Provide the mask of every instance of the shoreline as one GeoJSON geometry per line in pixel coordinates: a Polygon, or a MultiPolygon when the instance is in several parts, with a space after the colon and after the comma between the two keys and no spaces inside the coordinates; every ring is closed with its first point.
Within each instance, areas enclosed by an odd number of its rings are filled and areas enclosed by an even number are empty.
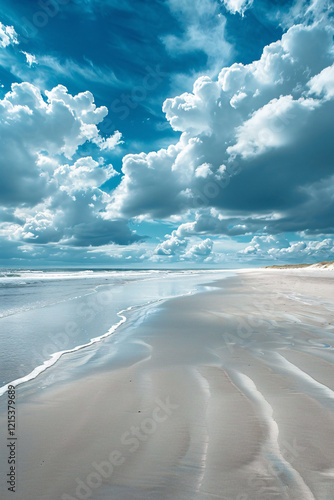
{"type": "MultiPolygon", "coordinates": [[[[162,301],[171,299],[175,297],[181,297],[190,294],[194,294],[198,292],[197,288],[192,287],[191,291],[156,299],[150,300],[145,303],[133,305],[116,312],[116,316],[122,319],[111,325],[107,331],[96,337],[93,337],[83,344],[77,345],[69,349],[66,349],[55,352],[50,355],[49,359],[44,360],[43,364],[34,367],[32,371],[24,376],[13,380],[0,387],[0,398],[5,394],[9,385],[13,385],[17,386],[35,379],[41,374],[53,366],[65,355],[73,353],[89,347],[114,334],[118,329],[122,325],[127,321],[127,317],[123,314],[138,308],[144,308],[151,305],[153,306],[157,305],[162,301]]],[[[65,335],[72,336],[73,332],[71,331],[67,331],[65,326],[65,335]]],[[[149,281],[156,278],[148,277],[142,281],[149,281]]],[[[197,287],[201,288],[202,284],[200,282],[197,287]]],[[[96,288],[100,287],[104,285],[97,285],[96,288]]],[[[51,304],[51,306],[57,305],[58,303],[54,304],[51,304]]],[[[86,276],[79,276],[80,279],[86,276]]],[[[226,274],[230,271],[224,271],[226,274]]],[[[91,292],[86,295],[89,296],[91,292]]],[[[50,306],[42,306],[45,307],[50,307],[50,306]]]]}
{"type": "Polygon", "coordinates": [[[329,500],[333,478],[334,451],[328,438],[334,430],[333,327],[334,304],[330,294],[333,276],[322,271],[320,276],[304,272],[297,275],[288,271],[242,270],[235,276],[205,284],[207,291],[165,300],[153,308],[129,314],[129,321],[120,327],[116,344],[118,365],[109,361],[112,335],[99,345],[105,352],[102,365],[69,382],[56,383],[37,393],[18,387],[19,432],[18,500],[77,500],[84,497],[99,500],[109,498],[150,500],[165,499],[204,500],[242,497],[248,500],[288,499],[329,500]],[[142,353],[138,358],[126,358],[131,348],[142,353]]]}
{"type": "Polygon", "coordinates": [[[117,323],[111,326],[111,328],[104,334],[98,337],[91,339],[88,343],[81,345],[75,347],[71,349],[57,352],[51,355],[50,359],[45,361],[43,365],[38,366],[31,372],[24,377],[15,380],[8,383],[0,388],[0,397],[4,395],[7,392],[8,386],[13,385],[16,387],[20,385],[35,379],[49,368],[53,367],[62,356],[67,354],[74,353],[82,349],[89,347],[94,344],[111,335],[126,321],[126,317],[123,313],[132,309],[137,306],[132,306],[127,309],[119,311],[117,315],[121,317],[121,320],[117,323]]]}

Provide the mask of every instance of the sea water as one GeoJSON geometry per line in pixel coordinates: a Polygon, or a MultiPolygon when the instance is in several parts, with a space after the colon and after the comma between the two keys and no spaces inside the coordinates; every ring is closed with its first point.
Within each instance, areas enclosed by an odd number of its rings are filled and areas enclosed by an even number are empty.
{"type": "Polygon", "coordinates": [[[92,346],[115,332],[126,320],[125,312],[132,308],[156,303],[167,298],[195,292],[204,281],[223,278],[232,273],[221,271],[184,270],[180,271],[145,270],[3,270],[0,273],[0,395],[5,392],[8,383],[23,383],[34,378],[61,359],[64,354],[92,346]]]}

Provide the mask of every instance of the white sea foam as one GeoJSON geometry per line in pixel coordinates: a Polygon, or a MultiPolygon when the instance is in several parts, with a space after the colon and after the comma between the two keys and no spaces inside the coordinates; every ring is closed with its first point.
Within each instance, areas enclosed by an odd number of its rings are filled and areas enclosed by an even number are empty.
{"type": "Polygon", "coordinates": [[[55,353],[50,356],[50,359],[46,360],[43,364],[37,367],[27,375],[8,383],[0,388],[0,397],[7,391],[9,385],[14,385],[15,387],[23,383],[31,380],[36,378],[40,374],[52,366],[65,354],[73,353],[82,349],[90,346],[98,342],[107,337],[116,331],[118,327],[122,325],[127,319],[124,313],[129,311],[137,306],[133,306],[119,312],[118,316],[122,319],[114,325],[104,334],[98,337],[92,338],[88,343],[77,346],[71,349],[60,351],[55,353]]]}

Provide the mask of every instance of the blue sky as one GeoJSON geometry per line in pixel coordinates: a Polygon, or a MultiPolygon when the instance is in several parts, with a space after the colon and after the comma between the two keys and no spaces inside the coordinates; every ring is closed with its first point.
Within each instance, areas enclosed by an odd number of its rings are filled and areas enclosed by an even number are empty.
{"type": "Polygon", "coordinates": [[[46,266],[187,267],[235,267],[285,262],[311,262],[334,259],[334,156],[333,133],[334,83],[333,4],[327,0],[291,0],[287,1],[249,0],[126,0],[120,3],[113,0],[56,0],[0,2],[0,133],[1,145],[0,172],[0,265],[4,267],[46,266]]]}

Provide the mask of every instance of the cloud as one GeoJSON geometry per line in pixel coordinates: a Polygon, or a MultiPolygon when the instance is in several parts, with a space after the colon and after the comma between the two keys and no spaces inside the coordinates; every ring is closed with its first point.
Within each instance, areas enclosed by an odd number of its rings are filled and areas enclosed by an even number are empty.
{"type": "Polygon", "coordinates": [[[25,55],[26,59],[26,60],[30,68],[33,64],[37,64],[37,60],[35,56],[32,54],[28,53],[24,51],[20,51],[25,55]]]}
{"type": "Polygon", "coordinates": [[[21,50],[19,54],[23,54],[28,65],[22,63],[17,53],[6,53],[0,56],[0,64],[14,76],[16,80],[28,81],[40,88],[45,88],[52,85],[60,80],[65,81],[70,81],[77,86],[80,81],[80,88],[83,82],[88,85],[101,84],[106,84],[115,88],[127,87],[131,89],[131,81],[120,81],[112,70],[106,65],[102,66],[94,63],[90,59],[84,58],[83,62],[78,62],[73,58],[37,53],[34,55],[21,50]]]}
{"type": "Polygon", "coordinates": [[[290,248],[290,245],[288,241],[284,236],[267,235],[265,236],[257,236],[253,237],[250,243],[244,249],[239,251],[240,254],[253,255],[258,254],[262,256],[269,253],[273,248],[284,250],[282,249],[290,248]]]}
{"type": "Polygon", "coordinates": [[[0,122],[0,132],[3,139],[2,153],[0,161],[1,223],[0,228],[10,234],[13,241],[33,245],[61,243],[66,246],[99,246],[114,242],[124,246],[143,239],[130,231],[124,218],[117,216],[109,217],[106,210],[111,197],[100,189],[101,185],[118,174],[110,164],[106,163],[103,154],[115,148],[121,140],[121,135],[118,131],[110,137],[102,138],[97,126],[107,114],[106,107],[96,107],[93,95],[88,91],[72,96],[65,87],[60,85],[45,93],[46,100],[37,87],[27,82],[13,84],[11,91],[6,93],[0,104],[1,115],[0,122]],[[99,161],[89,156],[78,155],[79,147],[90,143],[99,161]]]}
{"type": "Polygon", "coordinates": [[[1,20],[0,22],[0,48],[4,48],[10,45],[14,45],[19,43],[17,37],[18,36],[13,26],[7,26],[1,23],[1,20]]]}
{"type": "Polygon", "coordinates": [[[316,94],[318,96],[323,96],[327,100],[334,99],[334,64],[328,67],[323,70],[317,75],[312,78],[309,82],[308,85],[310,89],[310,93],[316,94]]]}
{"type": "Polygon", "coordinates": [[[109,195],[99,189],[98,185],[115,173],[109,165],[104,169],[88,156],[79,160],[72,165],[65,165],[58,167],[55,171],[53,180],[55,188],[49,198],[29,209],[23,206],[16,209],[17,216],[22,222],[18,224],[11,224],[10,230],[14,240],[34,244],[42,244],[59,243],[65,246],[80,247],[92,247],[104,245],[115,242],[120,245],[127,245],[143,239],[130,231],[126,220],[119,218],[109,219],[105,213],[106,205],[109,200],[109,195]]]}
{"type": "Polygon", "coordinates": [[[266,236],[257,236],[253,238],[248,246],[243,250],[239,251],[239,255],[254,257],[265,260],[272,259],[270,260],[284,261],[288,260],[292,262],[315,262],[334,259],[334,240],[330,238],[326,238],[322,240],[308,240],[288,242],[283,236],[279,237],[270,235],[266,236]]]}
{"type": "Polygon", "coordinates": [[[94,139],[95,145],[96,143],[99,147],[101,151],[110,151],[120,144],[122,144],[124,141],[121,140],[122,136],[121,132],[117,131],[115,131],[113,135],[106,138],[98,136],[94,139]]]}
{"type": "Polygon", "coordinates": [[[97,217],[91,217],[91,221],[86,217],[81,223],[67,227],[67,236],[65,232],[65,241],[67,245],[81,247],[97,247],[110,244],[115,242],[119,245],[128,245],[143,240],[143,238],[136,235],[128,228],[126,220],[107,220],[97,217]]]}
{"type": "Polygon", "coordinates": [[[191,92],[166,100],[163,109],[172,128],[181,133],[180,142],[168,148],[146,154],[124,156],[123,162],[123,179],[113,194],[109,213],[121,213],[126,217],[167,218],[173,216],[184,217],[193,212],[195,219],[195,229],[204,234],[245,234],[261,229],[268,232],[301,231],[332,231],[333,200],[326,190],[327,205],[320,202],[327,183],[332,183],[334,148],[332,137],[334,124],[333,65],[334,55],[332,26],[320,22],[309,25],[296,25],[289,29],[280,40],[265,47],[260,59],[247,65],[238,63],[222,69],[216,81],[205,75],[197,79],[191,92]]]}
{"type": "Polygon", "coordinates": [[[176,57],[183,54],[189,54],[196,51],[204,53],[207,59],[207,71],[214,73],[220,68],[221,63],[229,61],[232,51],[232,46],[226,39],[225,29],[226,27],[226,18],[220,13],[219,4],[216,0],[168,0],[168,5],[172,13],[183,27],[183,31],[182,35],[169,34],[162,37],[162,40],[166,48],[172,57],[176,57]]]}
{"type": "Polygon", "coordinates": [[[101,149],[105,149],[107,145],[116,145],[120,138],[119,131],[112,138],[104,139],[100,137],[97,125],[107,114],[107,107],[95,107],[93,95],[89,92],[84,92],[74,96],[70,95],[65,87],[59,85],[46,94],[48,100],[44,99],[38,88],[31,84],[24,82],[20,84],[13,84],[11,89],[0,102],[1,115],[0,120],[0,132],[3,140],[2,153],[0,161],[0,190],[3,203],[8,204],[14,204],[18,202],[33,204],[48,196],[53,188],[52,171],[52,158],[58,158],[63,155],[69,159],[75,154],[80,146],[87,142],[95,143],[101,149]],[[48,158],[49,164],[41,163],[41,155],[48,158]]]}
{"type": "Polygon", "coordinates": [[[295,0],[292,5],[287,11],[282,9],[278,10],[276,17],[281,20],[281,21],[285,27],[290,27],[294,24],[304,23],[305,24],[311,24],[320,21],[330,24],[331,20],[330,19],[334,11],[334,4],[329,0],[295,0]]]}
{"type": "Polygon", "coordinates": [[[170,234],[165,235],[165,240],[157,245],[152,257],[153,261],[157,261],[156,256],[168,257],[170,261],[180,260],[199,261],[203,261],[210,256],[213,246],[213,241],[208,238],[204,240],[191,237],[191,231],[187,232],[182,230],[181,226],[176,230],[175,230],[170,234]],[[181,236],[182,234],[189,236],[187,237],[181,236]]]}
{"type": "Polygon", "coordinates": [[[195,257],[207,257],[211,253],[213,246],[213,242],[211,239],[207,238],[199,243],[192,246],[185,255],[185,258],[190,258],[191,260],[195,257]]]}
{"type": "Polygon", "coordinates": [[[65,58],[61,59],[51,55],[41,55],[38,59],[39,64],[42,69],[48,69],[49,72],[58,78],[62,76],[69,76],[89,82],[98,83],[105,83],[107,80],[109,85],[113,84],[118,87],[121,83],[118,79],[113,71],[107,66],[99,66],[95,64],[89,59],[85,58],[85,62],[81,64],[70,58],[65,58]]]}
{"type": "Polygon", "coordinates": [[[301,98],[297,100],[293,99],[292,95],[287,95],[271,101],[258,110],[253,113],[250,119],[245,121],[241,126],[236,129],[236,137],[237,141],[234,145],[227,148],[228,154],[233,157],[239,155],[243,158],[250,158],[261,155],[270,150],[282,148],[287,146],[295,141],[295,137],[291,135],[290,129],[287,125],[292,121],[297,124],[307,121],[312,113],[321,103],[312,99],[301,98]]]}
{"type": "Polygon", "coordinates": [[[53,178],[57,181],[60,186],[60,189],[69,193],[70,193],[82,190],[86,191],[86,190],[99,187],[112,177],[118,174],[111,165],[101,167],[101,165],[90,157],[86,157],[78,159],[74,164],[70,165],[67,164],[59,166],[54,172],[53,178]]]}
{"type": "Polygon", "coordinates": [[[181,236],[192,235],[203,235],[208,234],[212,236],[223,235],[232,237],[237,236],[250,234],[262,229],[270,224],[275,218],[267,219],[263,217],[254,218],[250,217],[230,217],[221,215],[218,211],[213,209],[209,210],[207,209],[197,213],[195,221],[181,224],[177,230],[177,235],[181,236]]]}
{"type": "MultiPolygon", "coordinates": [[[[94,94],[88,91],[73,95],[61,84],[44,93],[40,89],[45,77],[66,81],[69,73],[78,81],[97,83],[108,81],[113,87],[120,83],[108,66],[99,66],[87,59],[78,63],[60,56],[33,54],[9,49],[0,51],[1,62],[18,79],[32,79],[40,84],[16,83],[0,100],[0,132],[3,142],[0,164],[0,233],[17,259],[24,258],[24,254],[56,256],[83,255],[86,248],[92,257],[104,254],[108,257],[161,262],[194,261],[201,262],[219,262],[218,249],[225,250],[234,237],[236,242],[230,254],[240,251],[238,259],[260,259],[298,258],[331,252],[330,234],[334,234],[334,145],[333,141],[334,109],[334,60],[332,7],[321,0],[296,0],[289,13],[293,24],[279,40],[265,47],[260,58],[248,64],[229,64],[233,48],[227,40],[228,23],[244,23],[263,8],[258,3],[244,20],[221,15],[222,1],[167,0],[169,8],[176,21],[175,33],[164,35],[163,43],[176,64],[171,72],[174,77],[186,57],[195,61],[193,69],[207,66],[206,74],[197,78],[191,91],[166,99],[163,108],[168,124],[180,137],[174,144],[156,151],[126,155],[123,159],[121,177],[117,186],[117,174],[111,163],[111,154],[123,141],[119,131],[108,137],[100,134],[101,123],[107,115],[107,107],[95,105],[94,94]],[[129,217],[143,221],[143,228],[150,227],[149,221],[172,222],[180,226],[162,240],[155,240],[143,248],[139,244],[144,238],[127,226],[129,217]],[[114,192],[106,192],[102,186],[115,186],[114,192]],[[293,237],[281,237],[284,232],[294,233],[293,237]],[[132,244],[135,251],[121,249],[132,244]]],[[[18,43],[15,32],[0,24],[0,46],[5,47],[18,43]]],[[[224,0],[231,13],[244,15],[252,1],[224,0]]],[[[83,5],[98,19],[100,2],[87,2],[83,5]]],[[[288,9],[287,5],[278,12],[282,25],[287,25],[284,15],[288,9]]],[[[273,16],[274,7],[268,7],[268,17],[273,16]]]]}
{"type": "Polygon", "coordinates": [[[253,0],[223,0],[225,7],[233,14],[239,13],[239,14],[243,15],[246,10],[253,4],[253,0]]]}
{"type": "Polygon", "coordinates": [[[123,164],[122,171],[124,175],[121,183],[112,195],[112,201],[109,206],[109,210],[112,215],[119,213],[127,217],[131,217],[142,214],[149,213],[158,218],[168,217],[175,209],[177,213],[184,207],[186,207],[187,197],[187,193],[182,193],[182,180],[176,175],[171,175],[171,166],[177,158],[182,148],[181,143],[176,146],[169,146],[165,151],[164,149],[157,152],[128,155],[123,160],[123,164]],[[157,183],[157,171],[159,170],[160,181],[157,183]]]}
{"type": "Polygon", "coordinates": [[[176,234],[176,231],[173,231],[171,235],[166,235],[167,239],[163,242],[158,245],[155,252],[158,255],[175,255],[176,253],[180,253],[187,245],[187,241],[183,239],[178,238],[176,234]]]}

